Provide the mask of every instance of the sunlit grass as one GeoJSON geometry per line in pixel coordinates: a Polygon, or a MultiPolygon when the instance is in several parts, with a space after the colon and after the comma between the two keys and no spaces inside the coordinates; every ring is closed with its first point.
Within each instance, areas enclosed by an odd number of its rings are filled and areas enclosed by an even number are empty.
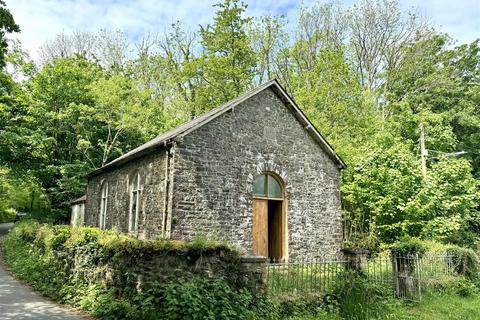
{"type": "Polygon", "coordinates": [[[400,306],[388,319],[403,320],[476,320],[480,319],[480,296],[462,297],[452,294],[431,294],[424,297],[421,303],[417,304],[405,304],[400,306]]]}
{"type": "MultiPolygon", "coordinates": [[[[480,296],[461,297],[454,294],[442,294],[436,293],[425,296],[421,303],[409,303],[396,300],[392,300],[390,305],[384,306],[389,310],[379,319],[372,318],[371,320],[476,320],[480,319],[480,296]]],[[[319,312],[318,316],[305,316],[307,317],[298,316],[289,318],[289,320],[336,320],[340,319],[339,315],[335,313],[319,312]]]]}

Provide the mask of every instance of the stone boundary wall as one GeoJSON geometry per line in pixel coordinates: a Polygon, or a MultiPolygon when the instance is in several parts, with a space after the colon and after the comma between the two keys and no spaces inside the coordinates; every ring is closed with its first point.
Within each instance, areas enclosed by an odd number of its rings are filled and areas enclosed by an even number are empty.
{"type": "Polygon", "coordinates": [[[266,288],[267,259],[263,257],[243,257],[234,252],[223,249],[214,248],[208,249],[170,250],[154,252],[139,251],[134,254],[127,254],[117,253],[109,258],[98,261],[97,265],[92,266],[92,259],[87,254],[77,254],[71,267],[73,277],[90,284],[101,283],[108,289],[113,289],[121,291],[135,290],[140,291],[148,290],[151,286],[157,283],[166,283],[180,281],[187,281],[195,277],[204,277],[214,279],[223,279],[232,287],[238,289],[246,289],[252,293],[264,292],[266,288]]]}

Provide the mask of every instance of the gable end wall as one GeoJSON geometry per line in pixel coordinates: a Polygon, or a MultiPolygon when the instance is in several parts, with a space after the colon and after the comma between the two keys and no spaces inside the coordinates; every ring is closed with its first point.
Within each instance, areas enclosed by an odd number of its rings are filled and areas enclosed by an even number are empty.
{"type": "Polygon", "coordinates": [[[230,242],[247,252],[252,250],[252,185],[256,176],[266,171],[276,172],[286,183],[288,239],[288,253],[290,260],[294,261],[309,257],[333,257],[339,255],[342,243],[342,225],[340,209],[339,168],[326,154],[274,93],[269,88],[250,98],[238,106],[183,137],[176,146],[174,168],[172,234],[173,239],[190,239],[205,235],[230,242]]]}

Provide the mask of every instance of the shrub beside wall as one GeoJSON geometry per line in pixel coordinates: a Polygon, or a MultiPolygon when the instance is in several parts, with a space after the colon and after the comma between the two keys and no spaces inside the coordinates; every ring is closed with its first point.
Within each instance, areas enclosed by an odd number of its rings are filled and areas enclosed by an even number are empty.
{"type": "Polygon", "coordinates": [[[478,256],[474,250],[469,248],[464,248],[455,246],[451,246],[451,247],[447,249],[447,253],[452,256],[453,261],[455,270],[459,275],[463,275],[468,279],[472,281],[477,283],[479,282],[480,262],[478,256]]]}
{"type": "Polygon", "coordinates": [[[15,214],[15,210],[10,208],[5,209],[0,207],[0,223],[5,223],[12,222],[15,214]]]}
{"type": "Polygon", "coordinates": [[[88,227],[76,228],[60,225],[53,226],[30,221],[25,221],[18,224],[4,239],[5,260],[9,268],[21,278],[46,295],[58,301],[82,308],[92,315],[112,319],[241,319],[253,317],[255,306],[255,297],[263,287],[263,269],[255,263],[245,263],[237,252],[225,245],[214,243],[205,239],[198,239],[191,243],[179,241],[154,240],[142,241],[130,236],[88,227]]]}

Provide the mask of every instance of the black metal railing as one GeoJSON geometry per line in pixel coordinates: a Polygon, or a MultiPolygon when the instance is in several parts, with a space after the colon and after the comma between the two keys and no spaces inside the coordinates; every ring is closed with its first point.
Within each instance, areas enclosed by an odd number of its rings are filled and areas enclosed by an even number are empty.
{"type": "Polygon", "coordinates": [[[274,295],[284,293],[307,292],[326,292],[330,290],[334,284],[335,279],[345,269],[347,262],[342,260],[336,261],[325,261],[313,259],[308,261],[289,263],[284,262],[272,263],[267,266],[267,284],[268,292],[274,295]]]}
{"type": "MultiPolygon", "coordinates": [[[[456,262],[451,255],[441,252],[433,252],[421,257],[417,255],[402,255],[386,253],[377,255],[368,259],[357,272],[364,276],[367,281],[373,284],[379,284],[389,288],[396,297],[414,300],[420,300],[423,291],[434,287],[440,283],[447,282],[459,276],[456,262]]],[[[341,281],[345,270],[351,267],[347,260],[329,260],[311,259],[298,262],[274,262],[267,265],[267,290],[270,295],[279,295],[289,293],[307,292],[328,293],[333,289],[336,281],[341,281]]]]}

